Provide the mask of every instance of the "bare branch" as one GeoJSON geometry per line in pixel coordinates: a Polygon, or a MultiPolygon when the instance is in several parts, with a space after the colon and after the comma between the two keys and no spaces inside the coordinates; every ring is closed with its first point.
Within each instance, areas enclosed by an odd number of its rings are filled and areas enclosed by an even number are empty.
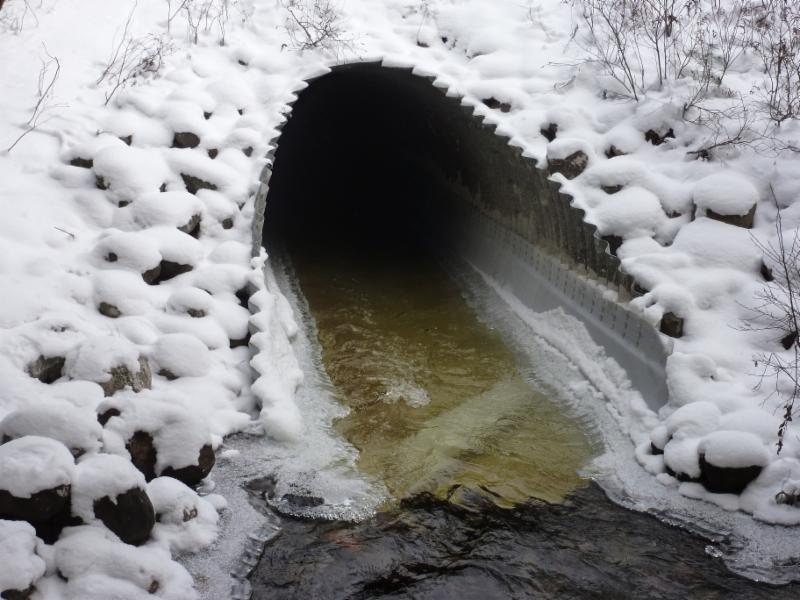
{"type": "Polygon", "coordinates": [[[96,82],[97,86],[105,84],[109,86],[105,94],[105,104],[107,105],[119,90],[134,84],[139,80],[155,76],[161,70],[165,57],[172,53],[173,45],[162,35],[149,34],[135,39],[129,32],[137,5],[134,3],[125,23],[121,36],[115,42],[110,58],[96,82]]]}
{"type": "Polygon", "coordinates": [[[51,55],[43,43],[43,51],[48,60],[40,59],[42,65],[37,77],[38,90],[37,94],[38,99],[26,124],[24,130],[4,152],[9,154],[23,138],[49,120],[48,112],[59,106],[52,104],[55,86],[61,73],[61,64],[58,58],[51,55]]]}
{"type": "Polygon", "coordinates": [[[302,52],[309,49],[322,48],[329,50],[338,55],[342,50],[351,47],[353,41],[351,37],[347,35],[341,22],[341,17],[332,0],[281,0],[281,4],[287,14],[286,30],[289,36],[293,48],[302,52]]]}

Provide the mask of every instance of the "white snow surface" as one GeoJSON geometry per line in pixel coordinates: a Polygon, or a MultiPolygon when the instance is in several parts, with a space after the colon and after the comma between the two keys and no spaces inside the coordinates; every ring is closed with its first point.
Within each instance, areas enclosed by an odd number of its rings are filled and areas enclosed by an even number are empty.
{"type": "Polygon", "coordinates": [[[157,516],[157,522],[152,537],[156,540],[166,544],[174,552],[190,552],[208,546],[216,539],[219,515],[213,503],[214,497],[202,498],[196,492],[179,481],[170,477],[158,477],[147,483],[147,491],[157,516]]]}
{"type": "Polygon", "coordinates": [[[8,414],[0,423],[0,438],[5,437],[13,439],[29,435],[45,437],[59,441],[76,454],[91,453],[98,452],[101,448],[102,429],[94,416],[90,412],[75,406],[67,401],[53,399],[38,404],[23,407],[8,414]]]}
{"type": "Polygon", "coordinates": [[[15,590],[21,591],[25,590],[45,573],[46,567],[45,561],[37,552],[37,548],[44,544],[36,536],[34,528],[26,522],[16,521],[0,520],[0,563],[3,567],[0,571],[0,591],[15,590]]]}
{"type": "Polygon", "coordinates": [[[74,460],[68,449],[62,443],[50,438],[30,435],[7,442],[0,447],[0,488],[19,498],[29,498],[35,493],[71,484],[74,473],[74,460]]]}
{"type": "Polygon", "coordinates": [[[709,209],[719,214],[726,215],[744,215],[759,201],[759,193],[751,180],[734,171],[727,171],[713,174],[705,177],[696,183],[693,189],[693,199],[696,206],[704,211],[709,209]]]}
{"type": "Polygon", "coordinates": [[[122,336],[96,336],[86,340],[67,353],[64,370],[71,379],[92,381],[100,383],[109,381],[111,377],[111,370],[116,367],[125,367],[132,373],[139,372],[139,351],[135,345],[122,336]]]}
{"type": "MultiPolygon", "coordinates": [[[[702,217],[705,210],[738,216],[757,206],[753,236],[764,242],[774,241],[776,212],[771,187],[790,227],[800,226],[800,178],[796,153],[757,154],[749,145],[724,148],[714,161],[688,160],[685,150],[709,143],[708,130],[680,121],[674,138],[656,147],[644,141],[643,132],[675,121],[683,106],[679,86],[650,91],[637,103],[614,97],[609,79],[580,61],[568,6],[560,1],[432,0],[425,10],[405,0],[349,0],[339,6],[351,43],[344,47],[293,51],[283,12],[272,2],[236,1],[222,46],[216,28],[201,32],[196,45],[179,19],[166,34],[163,0],[138,0],[130,25],[131,36],[166,35],[174,46],[158,76],[140,78],[105,102],[111,86],[97,81],[119,39],[133,3],[96,0],[45,0],[32,7],[23,0],[6,0],[0,18],[0,66],[2,118],[0,122],[0,290],[0,418],[17,433],[36,433],[0,445],[0,484],[19,496],[71,481],[75,467],[67,445],[84,444],[89,462],[97,452],[127,458],[124,441],[140,425],[158,436],[159,468],[192,464],[201,445],[240,431],[269,436],[267,455],[308,458],[308,464],[292,463],[296,474],[324,467],[333,455],[323,432],[334,411],[304,401],[304,372],[297,354],[298,324],[287,299],[263,278],[266,255],[249,258],[253,197],[272,142],[303,82],[339,62],[374,60],[436,76],[436,84],[507,134],[530,157],[542,162],[582,149],[590,158],[586,172],[564,185],[592,224],[624,240],[618,252],[624,267],[649,292],[629,304],[655,324],[669,310],[686,319],[684,337],[674,340],[666,371],[671,400],[656,415],[625,385],[624,376],[571,325],[547,325],[561,316],[525,316],[542,338],[572,360],[598,393],[610,399],[616,419],[633,443],[647,478],[620,468],[617,474],[627,502],[637,481],[642,506],[657,506],[649,486],[661,489],[670,503],[703,520],[708,514],[690,509],[698,499],[743,511],[769,523],[798,524],[800,509],[775,503],[776,494],[793,490],[800,478],[800,438],[795,421],[789,424],[780,456],[775,453],[775,430],[781,411],[780,400],[759,388],[753,355],[781,349],[767,332],[740,327],[758,303],[760,255],[746,231],[702,217]],[[665,462],[694,473],[700,445],[720,461],[765,463],[764,471],[738,499],[721,499],[692,483],[679,484],[665,472],[665,462]],[[136,372],[140,355],[154,361],[153,389],[143,393],[119,392],[113,399],[129,416],[109,420],[99,448],[92,425],[110,368],[122,364],[136,372]],[[37,128],[19,140],[38,101],[37,81],[46,50],[62,66],[37,128]],[[31,378],[26,368],[40,356],[66,358],[63,376],[50,385],[31,378]],[[147,285],[140,276],[164,260],[193,269],[157,285],[147,285]],[[198,148],[171,148],[173,134],[188,131],[200,136],[198,148]],[[185,174],[215,186],[191,196],[184,187],[185,174]],[[178,229],[196,214],[202,216],[198,240],[178,229]],[[254,290],[249,318],[235,294],[248,286],[254,290]],[[71,404],[45,419],[26,419],[58,402],[71,404]],[[491,96],[512,106],[507,114],[487,107],[482,101],[491,96]],[[116,305],[122,315],[113,319],[97,312],[100,302],[116,305]],[[559,136],[550,144],[539,129],[556,122],[559,136]],[[229,348],[229,340],[243,338],[251,330],[251,348],[229,348]],[[651,441],[665,445],[664,458],[647,453],[651,441]],[[91,169],[68,164],[74,158],[94,161],[91,169]],[[611,144],[629,155],[605,158],[611,144]],[[157,374],[160,367],[179,377],[172,381],[157,374]],[[204,318],[189,317],[189,308],[207,311],[204,318]],[[74,414],[74,433],[63,425],[74,414]],[[624,186],[610,195],[601,186],[624,186]]],[[[211,511],[198,502],[198,517],[160,529],[151,544],[131,549],[97,524],[66,531],[55,546],[55,562],[70,582],[48,574],[36,584],[44,598],[140,598],[158,580],[157,598],[194,598],[191,578],[169,553],[202,548],[215,532],[211,511]]],[[[728,84],[746,94],[762,75],[746,52],[728,84]]],[[[169,515],[194,497],[148,485],[169,515]]],[[[778,133],[786,144],[797,146],[797,124],[787,121],[778,133]]],[[[371,499],[352,511],[362,515],[375,499],[371,499]]],[[[629,446],[616,445],[618,454],[633,454],[629,446]]]]}
{"type": "Polygon", "coordinates": [[[720,467],[731,468],[739,468],[755,466],[762,467],[769,463],[770,457],[763,441],[755,434],[732,430],[727,431],[715,431],[703,438],[699,445],[698,450],[710,464],[720,467]]]}

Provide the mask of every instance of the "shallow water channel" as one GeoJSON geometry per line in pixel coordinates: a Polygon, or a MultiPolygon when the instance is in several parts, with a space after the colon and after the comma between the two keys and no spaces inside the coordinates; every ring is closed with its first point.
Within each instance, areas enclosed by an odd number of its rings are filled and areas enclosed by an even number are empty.
{"type": "Polygon", "coordinates": [[[353,248],[324,256],[295,254],[294,262],[299,281],[317,325],[325,368],[350,413],[335,424],[339,432],[359,450],[358,466],[363,472],[384,482],[395,502],[424,491],[444,499],[456,485],[482,490],[506,507],[534,497],[556,503],[582,483],[577,473],[592,454],[591,446],[579,427],[559,411],[543,391],[535,388],[519,374],[517,359],[495,331],[479,320],[463,298],[460,288],[427,255],[408,249],[400,255],[374,247],[368,254],[353,248]]]}
{"type": "Polygon", "coordinates": [[[383,483],[390,495],[376,516],[358,523],[283,517],[282,530],[268,545],[251,579],[254,599],[293,598],[770,598],[797,597],[798,586],[774,587],[756,584],[727,571],[720,560],[711,556],[710,541],[663,523],[652,516],[631,512],[610,502],[600,488],[579,472],[602,448],[581,423],[559,406],[551,391],[539,383],[502,335],[479,317],[462,289],[435,259],[412,248],[388,243],[359,247],[298,248],[292,251],[292,264],[316,325],[324,366],[348,414],[335,422],[335,429],[359,451],[357,466],[367,476],[383,483]]]}

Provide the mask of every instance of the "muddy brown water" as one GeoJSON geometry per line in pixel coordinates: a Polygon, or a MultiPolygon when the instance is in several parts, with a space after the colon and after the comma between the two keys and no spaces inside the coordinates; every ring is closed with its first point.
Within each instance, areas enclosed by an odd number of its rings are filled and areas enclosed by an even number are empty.
{"type": "Polygon", "coordinates": [[[376,516],[358,524],[285,518],[281,533],[270,542],[251,579],[255,599],[478,598],[796,598],[800,586],[775,587],[757,584],[730,573],[708,550],[712,542],[643,514],[631,512],[610,502],[599,487],[578,473],[601,448],[540,388],[521,376],[519,361],[497,333],[477,316],[438,262],[414,249],[381,244],[319,252],[317,247],[294,250],[291,260],[317,326],[325,369],[350,413],[334,426],[359,452],[358,469],[383,482],[391,495],[376,516]]]}
{"type": "Polygon", "coordinates": [[[577,473],[593,454],[592,445],[579,428],[542,391],[532,387],[519,373],[517,360],[497,333],[479,320],[463,298],[461,290],[429,256],[409,250],[398,255],[372,247],[371,253],[341,251],[322,259],[317,255],[296,254],[294,261],[299,280],[318,329],[324,365],[350,414],[336,423],[337,430],[360,451],[358,465],[363,472],[384,482],[395,501],[426,491],[442,498],[454,484],[484,489],[508,507],[532,497],[557,502],[582,483],[577,473]]]}

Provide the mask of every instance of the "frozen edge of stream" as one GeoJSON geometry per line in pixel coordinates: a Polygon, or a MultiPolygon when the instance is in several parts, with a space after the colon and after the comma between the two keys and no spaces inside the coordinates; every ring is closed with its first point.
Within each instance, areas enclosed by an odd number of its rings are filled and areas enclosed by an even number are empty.
{"type": "Polygon", "coordinates": [[[644,469],[636,459],[633,441],[623,424],[628,416],[626,402],[639,393],[618,377],[622,369],[592,341],[583,323],[559,309],[538,313],[528,308],[500,284],[471,264],[472,274],[462,268],[459,277],[468,291],[469,300],[488,323],[499,330],[512,348],[522,353],[529,368],[522,373],[539,385],[553,389],[564,409],[602,442],[605,451],[586,466],[583,474],[595,480],[611,500],[627,509],[652,514],[665,523],[683,528],[708,540],[706,551],[711,557],[722,559],[731,571],[755,581],[778,584],[800,580],[800,542],[793,527],[763,523],[740,511],[728,511],[710,502],[684,496],[678,490],[678,482],[666,486],[644,469]],[[586,363],[591,356],[601,357],[602,369],[586,363]],[[563,377],[565,364],[572,370],[572,377],[563,377]],[[585,384],[575,383],[582,377],[587,377],[585,384]]]}
{"type": "Polygon", "coordinates": [[[268,511],[260,510],[253,504],[253,495],[244,487],[247,482],[267,476],[278,474],[275,499],[269,504],[286,514],[291,514],[294,508],[278,499],[286,492],[297,490],[290,483],[300,484],[307,493],[324,497],[326,505],[294,512],[299,515],[325,519],[359,520],[371,517],[386,496],[386,490],[380,483],[369,480],[358,472],[355,465],[357,451],[333,431],[332,422],[348,411],[336,399],[334,389],[322,365],[321,348],[316,341],[316,326],[286,256],[276,256],[264,263],[263,274],[267,292],[285,297],[300,325],[292,341],[292,349],[303,373],[303,380],[297,391],[296,402],[304,417],[306,433],[301,442],[278,442],[262,435],[238,434],[226,439],[220,451],[223,455],[213,473],[214,492],[223,494],[229,505],[222,514],[219,536],[211,547],[197,554],[179,557],[182,563],[194,577],[201,597],[207,600],[248,600],[251,596],[250,585],[247,579],[257,564],[265,545],[280,532],[280,517],[268,511]]]}

